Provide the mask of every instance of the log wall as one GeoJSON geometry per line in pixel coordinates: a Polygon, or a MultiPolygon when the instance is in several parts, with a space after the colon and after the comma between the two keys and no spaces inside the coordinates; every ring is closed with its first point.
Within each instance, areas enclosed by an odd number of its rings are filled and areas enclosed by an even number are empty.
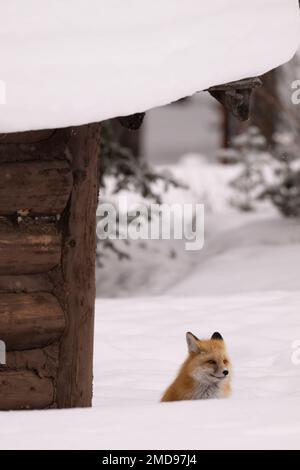
{"type": "Polygon", "coordinates": [[[66,206],[72,186],[72,175],[68,162],[60,161],[41,162],[23,162],[2,164],[0,175],[0,215],[20,214],[33,215],[52,215],[61,214],[66,206]]]}
{"type": "Polygon", "coordinates": [[[0,222],[0,275],[15,274],[30,274],[47,272],[59,264],[61,257],[61,235],[58,231],[56,225],[42,220],[28,221],[31,223],[24,223],[23,220],[11,224],[9,220],[5,219],[0,222]]]}
{"type": "Polygon", "coordinates": [[[98,191],[98,174],[100,125],[96,124],[73,128],[0,135],[0,340],[6,342],[6,363],[0,366],[0,410],[19,409],[37,409],[91,405],[92,387],[93,323],[95,293],[94,286],[95,220],[98,191]]]}

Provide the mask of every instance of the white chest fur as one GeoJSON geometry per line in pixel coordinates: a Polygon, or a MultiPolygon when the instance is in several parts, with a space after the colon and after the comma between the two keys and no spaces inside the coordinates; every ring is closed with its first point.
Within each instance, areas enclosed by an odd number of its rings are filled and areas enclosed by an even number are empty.
{"type": "Polygon", "coordinates": [[[204,384],[198,383],[195,387],[191,394],[189,399],[193,400],[197,400],[214,399],[219,398],[220,396],[221,389],[220,384],[204,384]]]}

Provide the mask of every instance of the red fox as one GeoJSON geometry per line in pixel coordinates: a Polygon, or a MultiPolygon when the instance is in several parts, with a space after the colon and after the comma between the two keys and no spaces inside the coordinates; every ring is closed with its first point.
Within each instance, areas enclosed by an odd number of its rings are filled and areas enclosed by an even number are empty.
{"type": "Polygon", "coordinates": [[[195,400],[217,398],[227,398],[231,392],[231,365],[230,360],[227,354],[225,343],[220,333],[214,333],[210,340],[200,340],[189,331],[186,336],[189,354],[188,357],[182,366],[175,381],[171,384],[164,394],[161,400],[163,402],[167,402],[185,400],[195,400]]]}

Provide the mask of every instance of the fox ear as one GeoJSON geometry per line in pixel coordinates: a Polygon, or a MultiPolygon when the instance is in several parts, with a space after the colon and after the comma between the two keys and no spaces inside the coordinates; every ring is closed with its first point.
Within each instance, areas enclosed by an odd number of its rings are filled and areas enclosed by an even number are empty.
{"type": "Polygon", "coordinates": [[[223,337],[222,336],[219,332],[215,332],[212,336],[211,339],[214,340],[218,340],[223,341],[223,337]]]}
{"type": "Polygon", "coordinates": [[[198,353],[200,350],[198,343],[199,339],[194,335],[190,332],[186,333],[186,338],[188,347],[188,351],[191,353],[198,353]]]}

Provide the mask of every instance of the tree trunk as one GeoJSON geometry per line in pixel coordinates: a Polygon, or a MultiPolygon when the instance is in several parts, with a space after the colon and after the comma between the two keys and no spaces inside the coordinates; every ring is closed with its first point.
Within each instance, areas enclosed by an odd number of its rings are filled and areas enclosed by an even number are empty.
{"type": "Polygon", "coordinates": [[[245,131],[251,125],[259,128],[261,132],[265,137],[269,145],[273,145],[273,136],[278,126],[280,110],[280,99],[278,91],[278,70],[273,70],[261,77],[264,86],[255,89],[251,100],[250,117],[249,121],[245,122],[240,122],[226,110],[221,112],[226,114],[223,119],[223,139],[224,147],[227,148],[231,146],[232,139],[237,135],[245,131]]]}
{"type": "Polygon", "coordinates": [[[257,126],[265,137],[269,145],[273,145],[273,137],[278,125],[280,109],[279,103],[280,99],[278,92],[278,70],[274,70],[269,72],[262,77],[263,85],[264,86],[254,91],[252,103],[251,116],[251,124],[257,126]]]}
{"type": "Polygon", "coordinates": [[[95,290],[96,213],[98,194],[98,178],[100,125],[94,124],[73,128],[0,135],[0,341],[4,341],[7,351],[5,364],[0,365],[0,410],[91,406],[92,396],[93,335],[95,290]]]}

